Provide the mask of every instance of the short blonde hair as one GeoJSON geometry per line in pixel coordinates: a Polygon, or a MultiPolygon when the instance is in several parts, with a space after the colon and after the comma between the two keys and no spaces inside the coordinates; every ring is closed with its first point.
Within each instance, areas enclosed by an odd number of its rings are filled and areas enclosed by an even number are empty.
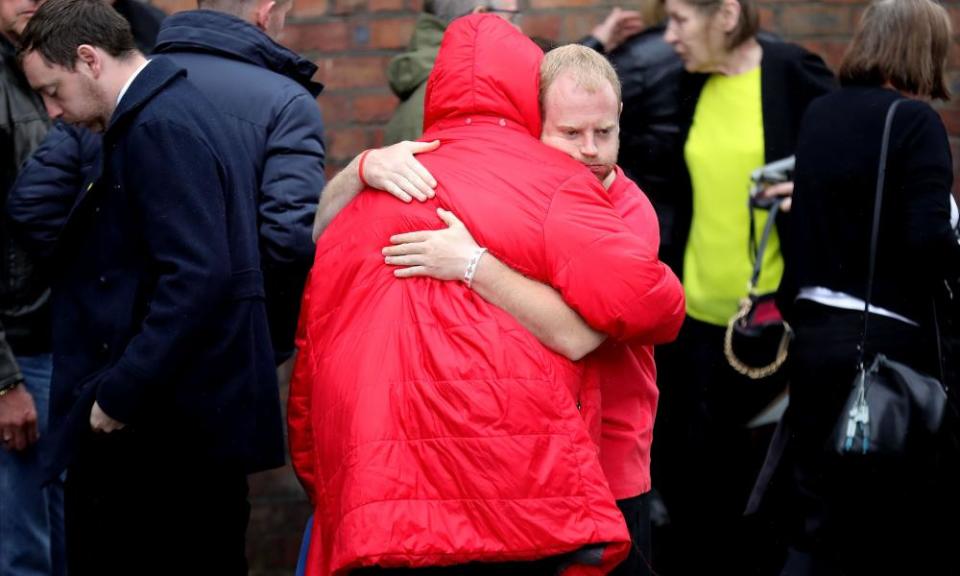
{"type": "Polygon", "coordinates": [[[889,82],[896,89],[921,96],[946,100],[950,97],[946,79],[946,67],[952,36],[950,17],[942,6],[931,0],[879,0],[870,4],[863,14],[854,36],[841,64],[838,76],[842,84],[862,84],[881,85],[889,82]]]}
{"type": "Polygon", "coordinates": [[[605,58],[594,50],[577,44],[568,44],[548,51],[541,63],[540,75],[539,99],[542,117],[547,92],[555,80],[565,71],[571,71],[577,84],[588,91],[593,92],[602,88],[604,81],[612,87],[619,105],[621,101],[621,84],[614,68],[605,58]]]}

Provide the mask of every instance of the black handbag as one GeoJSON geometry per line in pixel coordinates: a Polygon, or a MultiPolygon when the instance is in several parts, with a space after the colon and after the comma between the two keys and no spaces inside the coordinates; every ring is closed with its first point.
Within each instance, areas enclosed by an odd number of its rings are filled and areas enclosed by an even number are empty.
{"type": "MultiPolygon", "coordinates": [[[[728,322],[724,340],[724,354],[728,363],[735,371],[754,380],[768,377],[776,373],[786,360],[792,333],[790,326],[784,320],[775,302],[775,293],[758,294],[756,290],[761,270],[764,252],[783,199],[776,199],[762,207],[769,208],[769,214],[761,236],[754,252],[754,266],[748,286],[748,295],[741,300],[739,310],[728,322]]],[[[755,206],[751,201],[751,236],[754,229],[752,211],[755,206]]]]}
{"type": "MultiPolygon", "coordinates": [[[[856,375],[851,390],[833,434],[835,450],[841,454],[871,454],[894,455],[904,453],[909,438],[919,434],[936,434],[942,422],[947,401],[946,391],[940,381],[917,371],[904,364],[891,360],[878,353],[867,368],[865,362],[869,309],[872,294],[884,182],[891,125],[897,107],[903,100],[897,100],[890,107],[886,116],[882,142],[872,229],[863,321],[863,329],[856,375]]],[[[937,343],[939,348],[939,328],[934,310],[937,343]]]]}

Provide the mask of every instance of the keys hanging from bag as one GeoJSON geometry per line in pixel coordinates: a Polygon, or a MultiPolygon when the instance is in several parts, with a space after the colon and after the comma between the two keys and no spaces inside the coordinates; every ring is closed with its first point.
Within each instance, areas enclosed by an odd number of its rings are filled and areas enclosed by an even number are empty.
{"type": "Polygon", "coordinates": [[[758,194],[765,184],[787,181],[793,170],[794,158],[790,157],[770,164],[759,169],[752,174],[753,185],[750,194],[750,245],[754,258],[753,271],[747,287],[747,296],[741,300],[739,310],[728,322],[724,340],[724,354],[730,366],[739,373],[755,380],[765,378],[777,372],[786,360],[792,333],[790,326],[784,321],[775,301],[775,293],[757,294],[757,287],[763,262],[763,256],[777,216],[782,206],[783,198],[761,198],[758,194]],[[758,243],[754,236],[754,225],[753,210],[758,208],[770,210],[758,243]]]}
{"type": "MultiPolygon", "coordinates": [[[[896,109],[903,100],[896,100],[890,107],[886,116],[882,141],[872,228],[863,320],[863,328],[856,374],[851,390],[833,434],[835,450],[841,454],[900,454],[904,452],[910,437],[922,433],[933,435],[938,431],[943,419],[947,397],[940,381],[916,371],[904,364],[890,360],[880,353],[875,356],[869,367],[865,363],[870,303],[872,295],[886,165],[891,127],[896,109]]],[[[934,307],[934,319],[938,349],[940,335],[934,307]]]]}
{"type": "Polygon", "coordinates": [[[938,431],[943,419],[947,398],[941,383],[936,379],[916,371],[904,364],[888,359],[882,354],[877,354],[869,368],[860,367],[834,434],[836,451],[842,454],[896,454],[904,452],[909,436],[919,433],[933,435],[938,431]]]}

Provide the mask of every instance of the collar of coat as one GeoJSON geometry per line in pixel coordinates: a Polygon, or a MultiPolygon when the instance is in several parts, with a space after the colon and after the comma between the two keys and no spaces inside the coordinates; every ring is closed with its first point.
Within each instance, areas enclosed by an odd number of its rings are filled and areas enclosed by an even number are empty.
{"type": "Polygon", "coordinates": [[[287,77],[301,85],[316,98],[323,89],[322,83],[311,81],[317,70],[316,65],[276,42],[255,26],[239,18],[225,13],[208,10],[193,10],[178,13],[167,17],[162,24],[153,54],[188,52],[211,54],[249,63],[287,77]]]}
{"type": "Polygon", "coordinates": [[[149,63],[134,80],[115,109],[103,138],[109,138],[119,130],[130,120],[154,97],[172,83],[181,78],[186,78],[186,70],[174,64],[170,59],[163,57],[152,57],[149,63]]]}

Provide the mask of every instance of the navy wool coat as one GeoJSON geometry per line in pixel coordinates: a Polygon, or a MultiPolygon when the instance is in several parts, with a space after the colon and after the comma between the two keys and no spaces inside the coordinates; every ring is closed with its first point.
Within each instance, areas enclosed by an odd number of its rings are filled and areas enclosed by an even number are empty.
{"type": "Polygon", "coordinates": [[[187,70],[189,79],[220,111],[234,139],[232,152],[255,169],[258,183],[257,200],[261,251],[270,325],[278,364],[291,355],[303,285],[313,260],[312,224],[319,197],[325,183],[324,127],[316,99],[323,86],[311,80],[317,69],[316,65],[275,42],[252,24],[228,14],[206,10],[193,10],[172,15],[163,22],[154,51],[167,57],[187,70]]]}
{"type": "Polygon", "coordinates": [[[277,384],[267,322],[256,223],[256,177],[224,133],[222,115],[186,79],[186,73],[167,58],[157,57],[137,76],[117,108],[103,137],[102,174],[81,192],[66,221],[55,251],[54,354],[51,419],[59,437],[50,463],[52,475],[64,468],[91,437],[88,419],[94,399],[110,415],[145,437],[156,437],[175,454],[227,470],[250,472],[283,464],[283,436],[277,384]]]}

